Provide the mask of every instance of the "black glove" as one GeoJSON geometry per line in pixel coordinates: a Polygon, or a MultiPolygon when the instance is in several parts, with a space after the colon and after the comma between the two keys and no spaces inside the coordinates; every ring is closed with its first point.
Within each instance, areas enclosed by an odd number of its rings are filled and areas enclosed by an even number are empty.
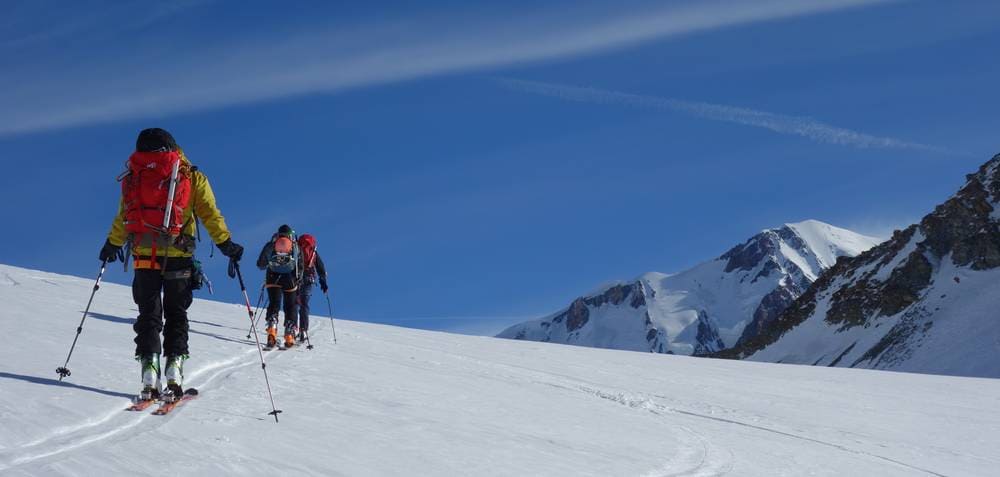
{"type": "Polygon", "coordinates": [[[320,281],[320,287],[323,293],[327,293],[328,289],[328,285],[326,280],[321,278],[320,281]]]}
{"type": "Polygon", "coordinates": [[[235,259],[230,259],[228,263],[227,273],[230,278],[237,278],[237,273],[238,263],[235,259]]]}
{"type": "Polygon", "coordinates": [[[114,262],[116,259],[125,262],[124,255],[121,246],[115,246],[107,239],[99,254],[99,260],[110,263],[114,262]]]}
{"type": "Polygon", "coordinates": [[[231,239],[227,239],[226,241],[221,244],[218,244],[217,246],[222,254],[234,261],[238,262],[241,258],[244,250],[242,246],[233,242],[231,239]]]}

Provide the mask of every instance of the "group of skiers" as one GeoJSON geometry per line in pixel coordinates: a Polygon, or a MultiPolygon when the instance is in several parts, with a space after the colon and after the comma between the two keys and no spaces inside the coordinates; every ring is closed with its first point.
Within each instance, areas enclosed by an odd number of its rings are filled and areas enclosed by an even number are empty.
{"type": "Polygon", "coordinates": [[[284,347],[290,347],[296,345],[296,339],[303,341],[308,339],[310,302],[313,285],[318,282],[323,293],[327,293],[328,287],[325,266],[316,249],[316,240],[312,235],[304,234],[296,239],[294,230],[289,225],[282,225],[261,251],[257,263],[258,268],[266,272],[264,287],[267,291],[269,302],[266,315],[267,331],[267,347],[272,348],[277,345],[277,319],[283,303],[285,316],[284,327],[284,347]]]}
{"type": "MultiPolygon", "coordinates": [[[[105,264],[119,260],[128,267],[126,255],[130,254],[135,272],[132,287],[133,298],[138,308],[138,316],[133,326],[135,332],[136,358],[140,363],[142,384],[139,400],[178,399],[183,393],[183,364],[189,356],[187,311],[193,300],[193,290],[200,287],[203,279],[200,264],[194,257],[200,222],[223,255],[229,258],[232,278],[245,249],[234,241],[219,209],[207,176],[191,163],[169,132],[157,127],[140,131],[126,171],[119,177],[122,193],[117,213],[98,258],[105,264]],[[161,373],[167,384],[161,387],[161,373]]],[[[307,233],[297,238],[290,225],[282,225],[262,249],[256,265],[266,272],[264,287],[269,299],[266,315],[267,347],[278,346],[278,316],[283,303],[285,318],[283,325],[284,347],[290,347],[308,338],[310,301],[313,286],[317,283],[324,294],[328,291],[326,269],[316,249],[316,239],[307,233]]]]}

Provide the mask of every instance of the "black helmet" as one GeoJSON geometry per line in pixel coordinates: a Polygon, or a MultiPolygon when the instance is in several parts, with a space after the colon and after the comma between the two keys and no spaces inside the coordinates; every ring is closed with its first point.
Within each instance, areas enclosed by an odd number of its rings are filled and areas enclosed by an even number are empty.
{"type": "Polygon", "coordinates": [[[294,231],[289,225],[285,224],[284,224],[279,227],[278,232],[279,235],[283,235],[290,236],[294,235],[294,231]]]}
{"type": "Polygon", "coordinates": [[[149,128],[141,131],[138,136],[136,143],[136,151],[143,152],[172,151],[178,150],[178,146],[172,135],[166,130],[159,128],[149,128]]]}

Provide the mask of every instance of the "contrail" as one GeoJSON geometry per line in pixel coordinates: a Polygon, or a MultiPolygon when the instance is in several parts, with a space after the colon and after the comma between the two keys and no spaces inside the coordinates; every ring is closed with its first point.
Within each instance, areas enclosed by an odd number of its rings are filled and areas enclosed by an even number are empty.
{"type": "Polygon", "coordinates": [[[511,79],[497,79],[500,84],[510,89],[572,101],[682,112],[705,119],[729,122],[768,129],[777,133],[801,136],[818,142],[862,148],[905,149],[950,154],[956,153],[945,148],[887,137],[876,136],[823,123],[807,117],[786,115],[733,106],[632,94],[593,88],[511,79]]]}
{"type": "Polygon", "coordinates": [[[569,11],[558,7],[424,9],[416,12],[388,11],[382,20],[359,23],[316,11],[292,35],[281,26],[289,19],[276,18],[245,35],[224,35],[200,27],[199,15],[177,15],[211,0],[186,0],[155,11],[141,5],[149,2],[107,2],[114,5],[92,14],[38,7],[38,21],[47,26],[22,38],[0,39],[0,49],[39,48],[38,54],[6,56],[0,51],[0,137],[135,118],[155,118],[309,94],[342,92],[371,86],[585,56],[629,48],[655,41],[742,26],[891,4],[897,0],[731,0],[656,2],[627,0],[599,5],[583,2],[569,11]],[[164,29],[157,35],[135,35],[133,31],[170,17],[175,28],[164,29]],[[158,51],[157,61],[185,74],[168,76],[148,64],[152,49],[158,51]],[[103,51],[104,55],[60,54],[66,44],[82,51],[103,51]],[[115,44],[114,52],[104,50],[112,40],[115,44]]]}

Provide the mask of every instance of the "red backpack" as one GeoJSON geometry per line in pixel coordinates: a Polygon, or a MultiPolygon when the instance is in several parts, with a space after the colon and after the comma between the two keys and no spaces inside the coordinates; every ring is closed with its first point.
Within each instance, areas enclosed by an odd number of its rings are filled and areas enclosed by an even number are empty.
{"type": "Polygon", "coordinates": [[[182,164],[181,157],[177,151],[155,152],[137,152],[131,155],[127,163],[128,170],[121,178],[125,228],[137,243],[144,236],[148,236],[152,245],[152,259],[156,258],[157,237],[167,236],[174,239],[180,235],[183,227],[183,213],[190,203],[191,189],[190,169],[182,164]]]}
{"type": "Polygon", "coordinates": [[[316,251],[316,247],[317,243],[315,237],[309,234],[304,234],[298,238],[298,243],[299,247],[302,252],[306,273],[312,273],[314,266],[316,251]]]}

